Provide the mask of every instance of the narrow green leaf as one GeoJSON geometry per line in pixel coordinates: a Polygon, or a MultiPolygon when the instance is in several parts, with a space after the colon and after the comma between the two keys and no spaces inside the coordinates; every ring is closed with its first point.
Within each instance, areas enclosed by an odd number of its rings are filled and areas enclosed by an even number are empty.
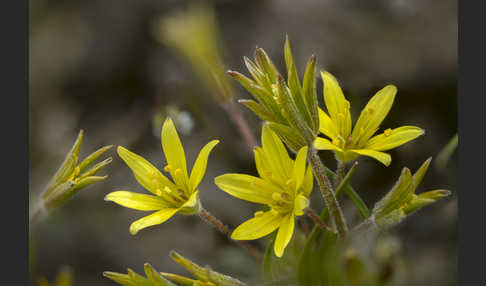
{"type": "Polygon", "coordinates": [[[275,121],[275,120],[272,114],[263,106],[252,100],[249,100],[241,99],[237,101],[242,104],[252,111],[259,117],[263,120],[266,121],[275,121]]]}
{"type": "Polygon", "coordinates": [[[303,83],[303,93],[306,105],[310,115],[312,123],[312,128],[317,135],[319,129],[319,125],[318,104],[316,88],[315,77],[316,55],[312,55],[307,64],[304,76],[303,83]]]}
{"type": "Polygon", "coordinates": [[[267,123],[272,130],[285,142],[287,146],[293,150],[295,152],[297,152],[301,147],[306,146],[305,141],[302,137],[297,134],[296,134],[295,130],[290,127],[280,124],[272,122],[268,122],[270,123],[267,123]]]}
{"type": "Polygon", "coordinates": [[[257,64],[260,68],[262,70],[269,76],[271,82],[274,83],[276,82],[277,76],[279,74],[277,69],[267,54],[263,49],[259,48],[258,47],[255,51],[255,60],[257,64]]]}
{"type": "Polygon", "coordinates": [[[262,279],[264,283],[272,281],[274,277],[272,269],[272,262],[274,254],[273,249],[274,241],[272,240],[268,245],[266,249],[262,263],[262,279]]]}
{"type": "Polygon", "coordinates": [[[103,154],[108,150],[113,147],[113,145],[109,145],[104,147],[103,147],[92,153],[87,157],[78,165],[79,169],[80,173],[81,172],[85,169],[93,162],[96,160],[103,154]]]}
{"type": "Polygon", "coordinates": [[[144,263],[144,270],[147,277],[153,284],[153,286],[177,286],[171,282],[163,277],[163,276],[148,263],[144,263]]]}

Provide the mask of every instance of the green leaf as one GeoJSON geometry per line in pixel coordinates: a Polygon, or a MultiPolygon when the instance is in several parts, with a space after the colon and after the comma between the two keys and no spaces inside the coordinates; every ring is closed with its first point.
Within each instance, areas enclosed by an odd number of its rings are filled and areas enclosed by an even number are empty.
{"type": "Polygon", "coordinates": [[[452,156],[458,145],[458,134],[456,133],[450,140],[440,151],[435,162],[435,167],[440,170],[443,170],[452,156]]]}
{"type": "Polygon", "coordinates": [[[258,47],[255,51],[255,55],[254,55],[256,63],[260,68],[262,70],[269,76],[271,82],[274,83],[276,82],[277,76],[279,74],[277,69],[271,60],[263,49],[259,48],[258,47]]]}
{"type": "Polygon", "coordinates": [[[259,117],[263,120],[266,121],[275,121],[275,120],[272,114],[263,106],[252,100],[249,100],[241,99],[237,101],[242,104],[252,111],[259,117]]]}
{"type": "Polygon", "coordinates": [[[274,257],[273,250],[274,241],[272,240],[268,245],[266,249],[262,263],[262,279],[264,283],[270,282],[274,280],[274,276],[272,267],[273,257],[274,257]]]}
{"type": "Polygon", "coordinates": [[[85,169],[93,162],[96,160],[103,154],[108,150],[113,147],[113,145],[109,145],[104,147],[103,147],[92,153],[87,157],[78,165],[79,169],[80,173],[81,172],[85,169]]]}
{"type": "Polygon", "coordinates": [[[316,88],[315,77],[316,55],[312,55],[307,64],[304,76],[303,83],[303,93],[306,105],[309,112],[312,124],[311,126],[314,132],[317,134],[319,130],[319,123],[318,104],[316,88]]]}
{"type": "Polygon", "coordinates": [[[376,203],[373,209],[373,213],[376,219],[378,219],[401,207],[405,203],[414,192],[410,192],[413,179],[409,169],[404,167],[400,176],[398,180],[392,188],[380,201],[376,203]]]}
{"type": "Polygon", "coordinates": [[[148,263],[144,263],[144,270],[147,277],[154,285],[155,286],[176,286],[176,285],[166,279],[156,270],[148,263]]]}
{"type": "Polygon", "coordinates": [[[306,146],[305,141],[293,128],[280,124],[272,122],[268,122],[270,123],[267,123],[272,130],[285,142],[287,146],[291,148],[294,152],[297,152],[301,147],[306,146]]]}

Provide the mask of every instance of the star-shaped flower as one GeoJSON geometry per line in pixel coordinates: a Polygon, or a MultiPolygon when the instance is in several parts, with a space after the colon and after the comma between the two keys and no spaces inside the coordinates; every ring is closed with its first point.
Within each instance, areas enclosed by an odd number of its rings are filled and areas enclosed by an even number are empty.
{"type": "Polygon", "coordinates": [[[298,152],[295,161],[290,158],[287,151],[279,138],[266,124],[262,132],[262,146],[254,149],[256,165],[259,177],[243,174],[225,174],[215,178],[215,184],[224,191],[235,197],[252,202],[263,204],[269,207],[268,211],[259,211],[255,213],[255,217],[245,222],[236,228],[232,234],[232,238],[238,240],[254,240],[269,234],[279,228],[274,245],[274,251],[277,256],[281,257],[293,234],[295,221],[294,216],[302,216],[309,203],[308,198],[312,190],[313,184],[313,176],[311,168],[306,166],[307,147],[302,147],[298,152]]]}
{"type": "Polygon", "coordinates": [[[392,149],[408,142],[424,134],[424,130],[415,126],[404,126],[393,129],[389,128],[379,135],[373,136],[377,131],[380,125],[390,110],[394,100],[397,89],[394,85],[387,85],[373,96],[362,111],[353,129],[350,111],[350,103],[346,100],[340,87],[336,79],[330,73],[323,71],[321,74],[323,81],[324,87],[323,91],[325,104],[327,108],[328,114],[319,109],[320,127],[320,132],[330,139],[319,137],[313,142],[317,150],[333,150],[336,154],[336,158],[344,162],[353,160],[362,155],[372,157],[387,166],[391,163],[391,156],[383,151],[392,149]]]}
{"type": "Polygon", "coordinates": [[[105,200],[114,202],[120,205],[137,210],[148,211],[157,211],[132,223],[130,227],[130,233],[134,235],[140,230],[147,227],[163,223],[178,212],[185,215],[189,215],[197,213],[200,207],[197,187],[205,174],[208,158],[211,151],[219,141],[213,140],[204,146],[201,150],[194,164],[189,178],[186,166],[186,161],[184,150],[172,120],[169,117],[164,123],[161,136],[162,146],[168,165],[164,167],[164,171],[170,173],[173,181],[170,180],[149,162],[142,157],[120,146],[116,149],[119,155],[132,171],[138,183],[154,195],[141,194],[125,191],[116,191],[109,194],[105,197],[105,200]]]}

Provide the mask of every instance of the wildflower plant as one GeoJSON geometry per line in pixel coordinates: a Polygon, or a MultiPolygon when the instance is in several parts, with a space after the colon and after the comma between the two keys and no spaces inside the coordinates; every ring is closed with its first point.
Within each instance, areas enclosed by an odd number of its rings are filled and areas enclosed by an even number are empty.
{"type": "MultiPolygon", "coordinates": [[[[354,162],[348,169],[346,164],[362,155],[374,158],[386,166],[391,164],[391,156],[384,152],[411,141],[424,134],[424,130],[415,126],[404,126],[393,129],[389,128],[375,136],[393,104],[397,90],[394,85],[387,85],[373,96],[364,108],[353,127],[350,102],[346,99],[336,79],[327,71],[320,71],[326,112],[319,107],[316,89],[316,55],[309,58],[302,81],[300,81],[287,37],[285,41],[284,54],[287,77],[286,81],[263,49],[256,48],[254,62],[245,57],[244,61],[252,79],[236,71],[227,72],[251,93],[255,100],[239,100],[263,120],[260,147],[255,144],[248,144],[253,150],[257,174],[223,173],[214,178],[214,184],[222,191],[236,198],[259,204],[261,208],[253,216],[233,229],[211,214],[201,203],[205,192],[198,187],[205,175],[210,154],[219,141],[214,139],[202,147],[189,173],[184,149],[173,121],[170,117],[165,119],[161,133],[162,149],[167,163],[162,172],[141,156],[121,146],[117,148],[118,155],[131,170],[137,182],[151,194],[119,190],[107,194],[104,199],[131,209],[154,212],[133,222],[128,229],[133,236],[145,228],[161,224],[176,214],[197,215],[261,262],[263,282],[276,285],[391,285],[383,277],[383,268],[378,260],[393,260],[378,237],[383,231],[401,222],[420,209],[449,195],[450,191],[441,189],[415,193],[430,165],[431,157],[413,174],[405,167],[392,188],[370,211],[359,195],[360,189],[352,186],[352,178],[357,171],[358,162],[354,162]],[[362,220],[349,227],[341,207],[340,193],[345,193],[359,211],[362,220]],[[337,167],[334,172],[326,166],[318,154],[318,150],[334,152],[337,167]],[[317,213],[311,208],[314,179],[325,204],[317,213]],[[266,250],[254,242],[247,242],[267,237],[266,250]],[[314,224],[310,227],[304,215],[308,216],[314,224]]],[[[128,268],[127,273],[103,272],[104,276],[123,286],[163,286],[167,285],[218,286],[241,286],[246,284],[235,278],[214,271],[208,266],[202,267],[172,250],[170,257],[189,271],[193,278],[171,273],[159,272],[148,263],[144,265],[145,277],[128,268]]],[[[105,179],[94,175],[111,162],[111,157],[87,170],[85,169],[112,146],[106,146],[93,153],[78,164],[78,156],[83,134],[81,130],[76,142],[42,196],[42,206],[49,209],[58,206],[86,185],[105,179]]],[[[196,65],[195,69],[202,74],[207,70],[213,79],[221,77],[220,70],[222,63],[217,52],[204,59],[216,40],[204,33],[212,33],[210,28],[198,25],[205,21],[204,10],[197,10],[195,16],[166,22],[166,32],[173,41],[179,40],[171,27],[181,27],[184,31],[183,43],[173,43],[196,65]],[[201,28],[209,42],[195,50],[184,45],[201,28]],[[213,60],[217,68],[207,64],[213,60]]]]}

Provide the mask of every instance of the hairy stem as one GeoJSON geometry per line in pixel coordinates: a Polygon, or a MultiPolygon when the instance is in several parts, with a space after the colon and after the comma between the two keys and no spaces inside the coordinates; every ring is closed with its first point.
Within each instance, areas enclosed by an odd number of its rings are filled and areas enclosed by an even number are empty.
{"type": "Polygon", "coordinates": [[[246,242],[232,239],[231,236],[232,231],[217,218],[208,212],[208,211],[201,207],[201,208],[198,213],[200,217],[200,218],[216,227],[219,231],[225,235],[231,240],[235,242],[245,249],[253,256],[258,260],[261,260],[263,256],[261,252],[258,249],[251,245],[246,242]]]}
{"type": "Polygon", "coordinates": [[[325,223],[321,220],[319,215],[313,210],[309,208],[306,208],[304,211],[319,227],[321,229],[328,232],[335,233],[331,228],[324,224],[325,223]]]}
{"type": "Polygon", "coordinates": [[[334,221],[337,228],[338,234],[341,238],[345,238],[348,230],[344,216],[339,204],[333,191],[332,186],[326,174],[324,166],[319,157],[315,148],[310,144],[308,151],[308,159],[313,171],[315,177],[319,185],[320,190],[324,200],[334,221]]]}
{"type": "Polygon", "coordinates": [[[251,150],[258,144],[254,136],[242,114],[241,110],[233,100],[230,100],[222,104],[223,108],[226,112],[230,118],[232,122],[236,125],[241,135],[251,150]]]}
{"type": "Polygon", "coordinates": [[[335,190],[337,190],[338,187],[341,183],[343,179],[345,174],[346,164],[343,162],[339,160],[337,160],[337,164],[336,175],[334,179],[333,185],[335,190]]]}

